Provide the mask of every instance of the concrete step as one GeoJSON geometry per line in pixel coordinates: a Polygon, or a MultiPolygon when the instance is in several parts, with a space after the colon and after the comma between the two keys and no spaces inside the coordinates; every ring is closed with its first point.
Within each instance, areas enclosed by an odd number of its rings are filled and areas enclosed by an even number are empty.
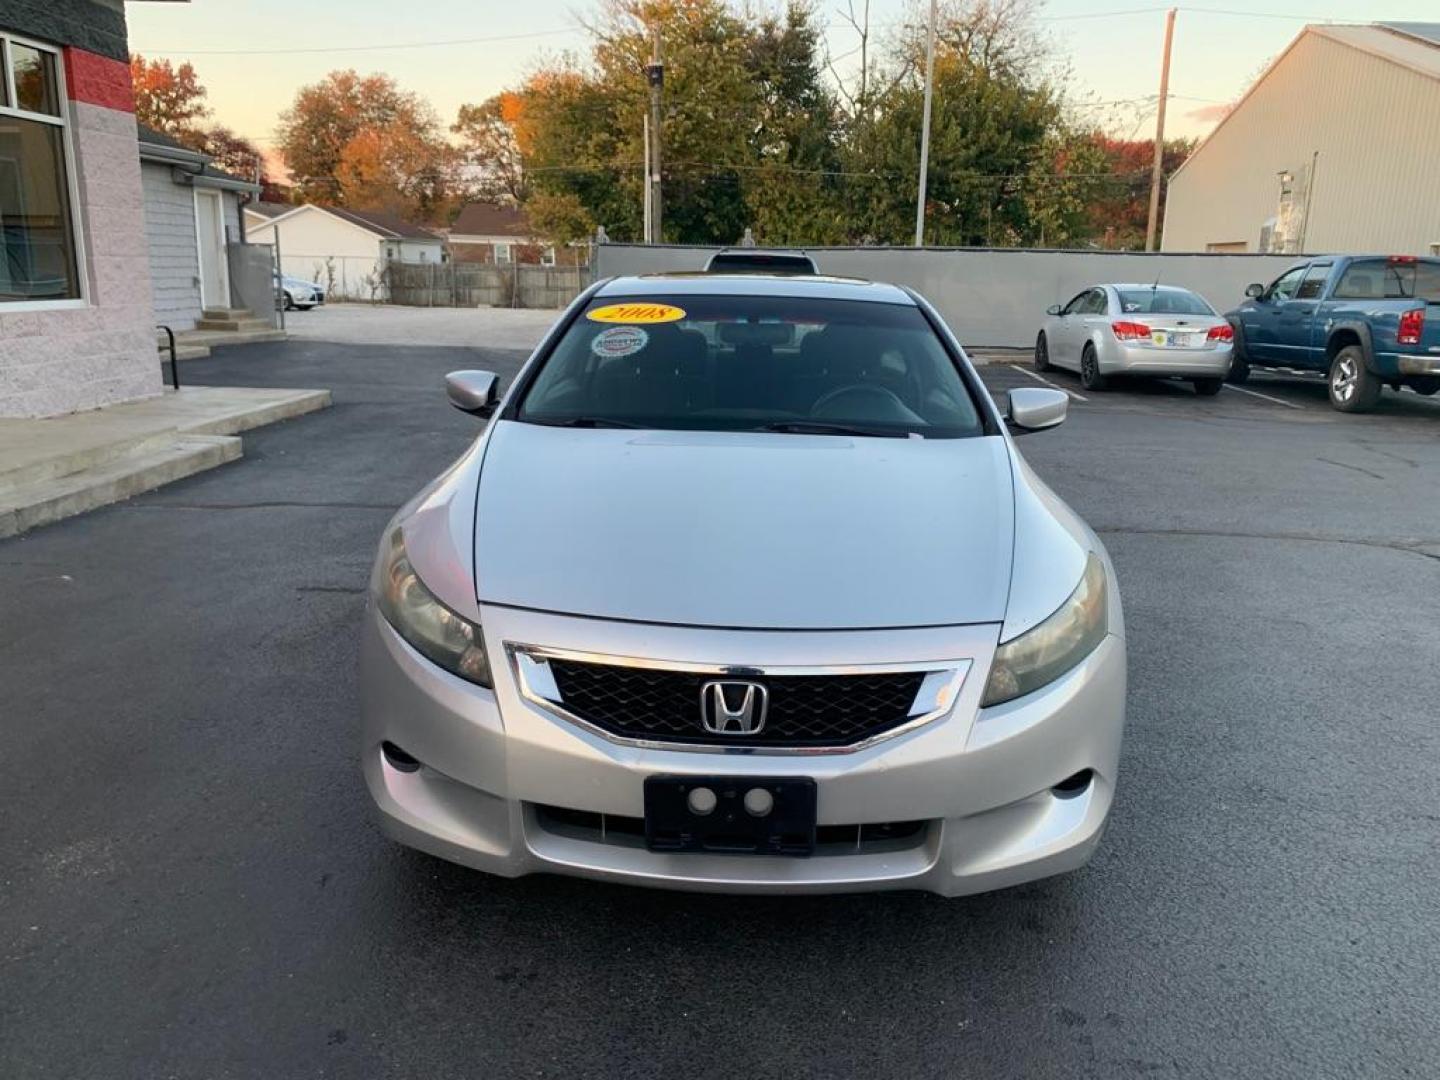
{"type": "MultiPolygon", "coordinates": [[[[177,339],[176,352],[177,357],[180,361],[204,358],[210,356],[210,347],[201,345],[190,345],[182,344],[177,339]]],[[[167,343],[162,342],[158,347],[159,358],[163,361],[168,362],[170,355],[167,343]]]]}
{"type": "Polygon", "coordinates": [[[284,331],[267,327],[263,329],[249,330],[241,332],[233,331],[195,330],[178,335],[177,345],[215,347],[220,346],[286,340],[287,335],[284,331]]]}
{"type": "Polygon", "coordinates": [[[202,317],[209,319],[238,319],[255,317],[250,309],[228,308],[207,308],[202,311],[202,317]]]}
{"type": "Polygon", "coordinates": [[[260,330],[267,330],[272,328],[269,322],[250,315],[242,317],[212,317],[207,315],[196,322],[196,330],[246,332],[260,330]]]}
{"type": "MultiPolygon", "coordinates": [[[[101,468],[113,461],[161,441],[173,441],[174,431],[156,432],[152,430],[118,435],[110,441],[64,448],[50,454],[12,464],[0,465],[0,504],[8,503],[11,493],[16,490],[87,470],[101,468]]],[[[11,455],[11,462],[15,461],[20,455],[11,455]]]]}
{"type": "Polygon", "coordinates": [[[232,402],[227,406],[219,400],[208,406],[204,416],[186,422],[183,431],[188,434],[233,435],[258,427],[297,417],[330,407],[333,398],[329,390],[296,389],[279,391],[254,390],[247,388],[229,388],[228,395],[232,402]]]}
{"type": "Polygon", "coordinates": [[[167,438],[146,441],[83,470],[22,485],[0,493],[0,539],[12,535],[130,497],[241,457],[241,439],[235,436],[202,434],[177,434],[167,438]]]}

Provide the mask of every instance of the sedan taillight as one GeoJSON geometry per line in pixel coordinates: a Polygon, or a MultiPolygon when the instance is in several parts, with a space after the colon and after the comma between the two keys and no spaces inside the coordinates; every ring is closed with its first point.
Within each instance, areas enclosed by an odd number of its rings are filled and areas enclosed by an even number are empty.
{"type": "Polygon", "coordinates": [[[1399,321],[1397,336],[1397,343],[1404,345],[1412,345],[1419,344],[1424,330],[1425,309],[1423,307],[1409,310],[1401,314],[1399,321]]]}
{"type": "Polygon", "coordinates": [[[1126,341],[1148,340],[1151,335],[1151,328],[1144,324],[1126,321],[1117,321],[1112,323],[1112,330],[1117,340],[1126,341]]]}
{"type": "Polygon", "coordinates": [[[1211,328],[1207,335],[1207,341],[1216,341],[1229,342],[1233,341],[1234,335],[1233,328],[1228,324],[1223,324],[1211,328]]]}

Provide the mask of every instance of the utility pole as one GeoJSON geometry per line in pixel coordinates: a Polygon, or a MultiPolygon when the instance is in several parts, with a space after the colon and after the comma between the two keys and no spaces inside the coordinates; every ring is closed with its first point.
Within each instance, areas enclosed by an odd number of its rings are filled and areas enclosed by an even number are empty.
{"type": "Polygon", "coordinates": [[[1152,171],[1146,239],[1146,251],[1154,251],[1156,247],[1157,222],[1163,172],[1164,133],[1171,55],[1176,9],[1172,8],[1167,13],[1157,114],[1157,126],[1152,171]]]}
{"type": "Polygon", "coordinates": [[[934,56],[938,0],[931,0],[930,5],[927,36],[926,71],[923,107],[919,177],[914,246],[923,246],[928,176],[928,163],[933,90],[934,56]]]}
{"type": "Polygon", "coordinates": [[[649,117],[648,111],[643,117],[643,150],[642,219],[643,223],[642,234],[645,243],[652,243],[651,214],[651,206],[652,190],[650,160],[651,140],[649,117]]]}
{"type": "Polygon", "coordinates": [[[647,238],[649,243],[656,244],[661,243],[662,231],[662,198],[661,194],[663,65],[661,54],[661,31],[658,19],[653,28],[652,59],[645,69],[650,95],[648,174],[646,180],[650,192],[649,207],[650,234],[647,238]]]}

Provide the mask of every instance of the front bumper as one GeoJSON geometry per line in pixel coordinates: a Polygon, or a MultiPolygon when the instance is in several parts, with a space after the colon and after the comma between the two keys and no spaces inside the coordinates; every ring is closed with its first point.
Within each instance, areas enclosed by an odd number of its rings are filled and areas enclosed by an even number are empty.
{"type": "Polygon", "coordinates": [[[1234,348],[1230,342],[1202,348],[1168,348],[1142,344],[1129,344],[1110,340],[1097,353],[1098,366],[1103,374],[1128,375],[1169,376],[1191,378],[1220,378],[1229,373],[1234,348]]]}
{"type": "Polygon", "coordinates": [[[1003,887],[1080,867],[1098,844],[1113,796],[1124,715],[1125,641],[1113,634],[1079,666],[1041,691],[980,713],[978,702],[995,648],[996,626],[878,632],[769,634],[606,623],[494,608],[481,609],[497,685],[493,692],[465,682],[428,663],[399,638],[372,607],[366,614],[361,673],[364,775],[387,833],[406,844],[467,866],[508,877],[550,872],[679,889],[743,892],[821,892],[914,888],[953,896],[1003,887]],[[853,752],[788,755],[743,751],[708,752],[624,745],[570,724],[521,696],[505,641],[704,663],[845,664],[974,659],[953,709],[924,726],[853,752]],[[805,858],[653,852],[616,825],[643,817],[643,779],[657,774],[809,776],[817,783],[820,826],[922,822],[902,840],[822,846],[805,858]],[[593,829],[556,825],[555,809],[586,814],[599,824],[593,829]],[[398,768],[381,747],[388,741],[421,763],[417,769],[398,768]]]}

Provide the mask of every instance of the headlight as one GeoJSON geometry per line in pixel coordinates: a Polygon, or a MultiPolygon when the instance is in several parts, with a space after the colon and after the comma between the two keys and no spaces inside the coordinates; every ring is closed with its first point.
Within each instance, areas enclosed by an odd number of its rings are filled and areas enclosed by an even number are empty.
{"type": "Polygon", "coordinates": [[[982,707],[999,704],[1029,693],[1051,682],[1079,663],[1101,643],[1108,631],[1106,581],[1103,563],[1097,555],[1090,553],[1080,582],[1061,607],[1034,628],[998,648],[981,703],[982,707]]]}
{"type": "Polygon", "coordinates": [[[383,568],[379,604],[382,614],[399,635],[426,658],[462,678],[487,688],[493,685],[480,627],[447,608],[421,582],[406,554],[401,529],[397,527],[391,534],[383,568]]]}

